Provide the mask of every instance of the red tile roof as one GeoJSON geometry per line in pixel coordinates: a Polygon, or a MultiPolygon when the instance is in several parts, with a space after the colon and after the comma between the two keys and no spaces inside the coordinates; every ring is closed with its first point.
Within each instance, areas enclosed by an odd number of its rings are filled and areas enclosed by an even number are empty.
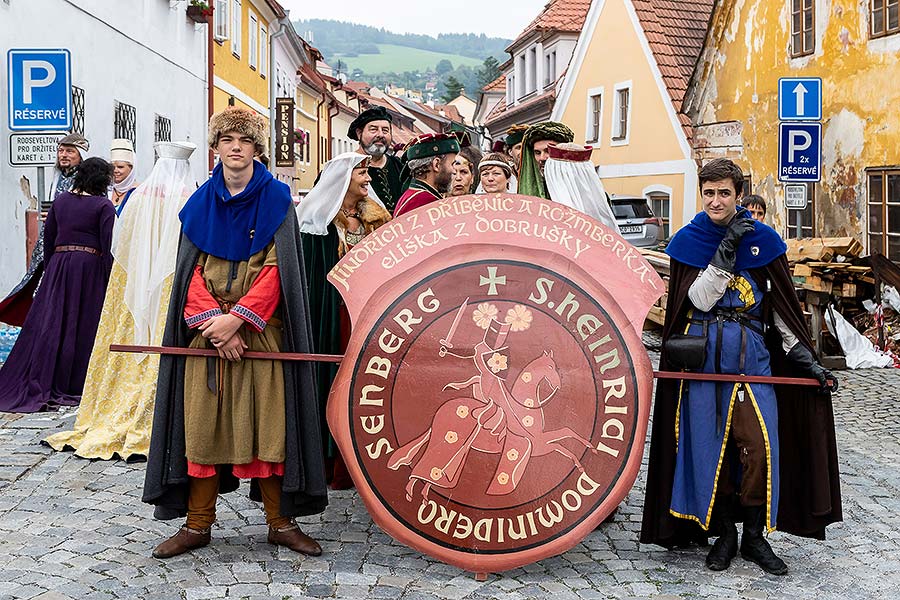
{"type": "Polygon", "coordinates": [[[580,32],[582,28],[591,4],[591,0],[549,0],[542,11],[523,31],[509,47],[513,47],[521,40],[536,31],[545,30],[560,32],[580,32]]]}
{"type": "Polygon", "coordinates": [[[498,91],[505,91],[506,87],[506,74],[502,74],[496,79],[488,84],[483,88],[483,92],[498,91]]]}
{"type": "Polygon", "coordinates": [[[689,118],[681,114],[682,103],[696,63],[702,50],[714,5],[716,0],[633,0],[634,7],[646,36],[677,114],[690,140],[692,136],[689,118]]]}

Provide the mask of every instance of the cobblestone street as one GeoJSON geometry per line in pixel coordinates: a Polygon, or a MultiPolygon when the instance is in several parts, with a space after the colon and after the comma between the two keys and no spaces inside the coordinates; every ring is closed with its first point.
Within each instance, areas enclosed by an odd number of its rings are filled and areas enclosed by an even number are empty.
{"type": "Polygon", "coordinates": [[[434,561],[393,541],[374,525],[354,491],[332,493],[328,511],[303,523],[305,530],[323,542],[324,556],[311,559],[268,545],[262,509],[240,492],[221,497],[212,543],[202,550],[163,562],[149,556],[154,544],[174,532],[178,523],[153,521],[150,507],[140,502],[144,465],[81,460],[68,453],[54,453],[37,442],[45,435],[73,423],[74,413],[0,416],[0,598],[85,599],[141,598],[145,600],[184,598],[191,600],[225,597],[325,598],[484,599],[510,600],[551,597],[555,600],[609,598],[755,598],[853,599],[895,597],[900,586],[900,414],[897,409],[899,370],[841,371],[842,388],[835,401],[841,464],[845,522],[831,527],[825,544],[774,533],[769,540],[792,569],[788,577],[765,576],[756,566],[737,558],[728,572],[712,573],[703,566],[704,549],[670,552],[637,543],[646,466],[615,519],[562,556],[476,582],[471,574],[434,561]]]}

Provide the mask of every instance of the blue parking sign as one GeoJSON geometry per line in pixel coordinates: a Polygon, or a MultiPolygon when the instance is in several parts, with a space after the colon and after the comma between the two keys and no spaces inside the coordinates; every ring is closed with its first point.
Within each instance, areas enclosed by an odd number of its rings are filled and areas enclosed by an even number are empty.
{"type": "Polygon", "coordinates": [[[778,89],[779,120],[785,121],[792,120],[799,120],[816,121],[822,119],[822,78],[780,78],[778,89]]]}
{"type": "Polygon", "coordinates": [[[69,130],[72,125],[71,94],[71,65],[70,52],[66,49],[9,49],[8,54],[8,89],[9,129],[14,130],[69,130]]]}
{"type": "Polygon", "coordinates": [[[821,123],[781,123],[779,129],[779,151],[778,180],[784,182],[818,182],[821,178],[821,123]]]}

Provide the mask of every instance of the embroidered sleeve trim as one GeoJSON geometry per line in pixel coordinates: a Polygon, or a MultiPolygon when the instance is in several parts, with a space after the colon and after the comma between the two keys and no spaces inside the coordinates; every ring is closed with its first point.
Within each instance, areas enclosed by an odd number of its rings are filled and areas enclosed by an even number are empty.
{"type": "Polygon", "coordinates": [[[260,333],[264,330],[267,324],[265,320],[260,317],[257,313],[239,304],[233,306],[230,312],[246,321],[255,327],[260,333]]]}
{"type": "Polygon", "coordinates": [[[210,309],[193,316],[185,318],[186,323],[189,328],[193,328],[214,317],[223,314],[220,308],[213,309],[210,309]]]}

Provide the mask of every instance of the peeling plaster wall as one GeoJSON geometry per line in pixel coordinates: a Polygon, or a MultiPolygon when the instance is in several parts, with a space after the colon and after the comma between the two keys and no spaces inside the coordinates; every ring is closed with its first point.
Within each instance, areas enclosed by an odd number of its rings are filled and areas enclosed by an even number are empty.
{"type": "MultiPolygon", "coordinates": [[[[753,178],[753,189],[770,200],[769,223],[782,233],[786,231],[786,212],[783,206],[783,185],[777,181],[778,141],[777,87],[779,77],[821,77],[823,81],[823,179],[816,187],[816,235],[851,235],[866,244],[866,168],[900,166],[900,34],[877,40],[868,40],[868,0],[816,0],[816,51],[810,56],[790,59],[790,3],[783,0],[723,0],[716,9],[711,26],[716,45],[705,50],[697,70],[701,75],[687,102],[688,111],[697,126],[733,121],[743,123],[742,150],[729,152],[753,178]]],[[[705,160],[715,155],[709,148],[696,148],[697,158],[705,160]]]]}

